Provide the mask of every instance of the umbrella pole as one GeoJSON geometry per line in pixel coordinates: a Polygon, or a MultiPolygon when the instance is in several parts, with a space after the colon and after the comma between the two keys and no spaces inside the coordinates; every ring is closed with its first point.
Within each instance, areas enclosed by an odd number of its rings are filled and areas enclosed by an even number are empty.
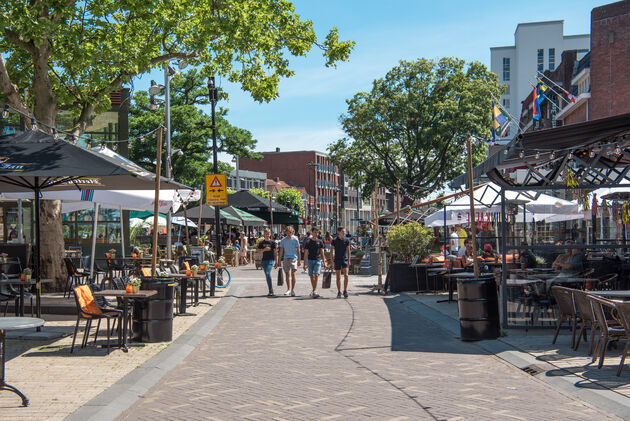
{"type": "Polygon", "coordinates": [[[470,135],[468,135],[467,138],[468,167],[469,196],[470,200],[471,228],[472,245],[473,253],[473,262],[474,274],[475,278],[479,277],[479,267],[477,257],[476,230],[474,199],[473,177],[471,141],[470,135]]]}
{"type": "Polygon", "coordinates": [[[152,247],[152,254],[151,273],[154,278],[156,275],[156,270],[158,251],[158,240],[159,196],[160,187],[161,165],[162,146],[163,126],[159,126],[157,134],[157,145],[156,160],[155,185],[154,208],[154,215],[152,247]]]}
{"type": "Polygon", "coordinates": [[[120,222],[121,242],[121,252],[123,260],[126,257],[125,252],[124,232],[123,221],[123,209],[121,205],[119,209],[120,215],[120,222]]]}
{"type": "Polygon", "coordinates": [[[183,207],[184,209],[184,217],[185,229],[186,235],[187,245],[190,246],[190,241],[188,225],[187,212],[186,204],[184,203],[183,207]]]}
{"type": "MultiPolygon", "coordinates": [[[[41,285],[41,252],[40,248],[41,246],[40,223],[40,190],[39,177],[35,177],[35,191],[34,195],[35,207],[35,220],[36,242],[36,255],[35,259],[36,265],[36,279],[37,283],[36,288],[40,289],[41,285]]],[[[40,318],[41,316],[41,300],[39,292],[36,296],[37,317],[40,318]]],[[[20,316],[24,317],[24,314],[20,314],[20,316]]]]}
{"type": "Polygon", "coordinates": [[[99,203],[94,202],[94,207],[93,225],[92,240],[92,245],[90,265],[90,274],[94,280],[95,279],[94,275],[95,255],[97,232],[98,217],[99,209],[99,203]]]}

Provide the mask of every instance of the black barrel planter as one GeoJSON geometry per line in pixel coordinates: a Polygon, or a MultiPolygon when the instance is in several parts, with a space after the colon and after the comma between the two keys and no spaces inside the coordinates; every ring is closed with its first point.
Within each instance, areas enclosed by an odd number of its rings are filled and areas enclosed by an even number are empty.
{"type": "Polygon", "coordinates": [[[457,278],[458,305],[459,313],[461,335],[461,340],[466,341],[472,341],[488,339],[498,339],[500,332],[499,311],[497,289],[494,275],[481,275],[478,277],[467,277],[457,278]]]}
{"type": "Polygon", "coordinates": [[[147,300],[134,300],[133,333],[134,339],[149,343],[171,341],[173,334],[173,325],[174,287],[176,282],[173,278],[163,277],[158,277],[154,278],[142,278],[141,290],[156,290],[158,294],[147,300]]]}

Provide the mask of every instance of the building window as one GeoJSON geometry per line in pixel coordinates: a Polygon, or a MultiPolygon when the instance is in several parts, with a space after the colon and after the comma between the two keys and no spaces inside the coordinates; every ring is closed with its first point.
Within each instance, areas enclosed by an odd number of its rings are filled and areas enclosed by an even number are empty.
{"type": "Polygon", "coordinates": [[[504,57],[503,60],[503,81],[510,81],[510,58],[504,57]]]}
{"type": "Polygon", "coordinates": [[[537,68],[539,72],[543,72],[544,68],[544,49],[538,49],[537,52],[537,68]]]}
{"type": "Polygon", "coordinates": [[[510,108],[510,99],[504,99],[502,101],[504,109],[505,108],[510,108]]]}
{"type": "Polygon", "coordinates": [[[552,71],[555,69],[555,48],[549,48],[549,55],[548,59],[549,65],[549,70],[552,71]]]}

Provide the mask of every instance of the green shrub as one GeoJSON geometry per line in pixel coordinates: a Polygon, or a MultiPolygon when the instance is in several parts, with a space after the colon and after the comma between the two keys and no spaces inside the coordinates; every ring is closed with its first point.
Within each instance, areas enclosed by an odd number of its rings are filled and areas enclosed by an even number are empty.
{"type": "Polygon", "coordinates": [[[415,222],[394,226],[389,229],[386,236],[390,251],[396,254],[398,259],[403,262],[410,263],[417,254],[422,259],[426,257],[430,254],[434,239],[433,231],[429,228],[424,227],[421,223],[415,222]]]}

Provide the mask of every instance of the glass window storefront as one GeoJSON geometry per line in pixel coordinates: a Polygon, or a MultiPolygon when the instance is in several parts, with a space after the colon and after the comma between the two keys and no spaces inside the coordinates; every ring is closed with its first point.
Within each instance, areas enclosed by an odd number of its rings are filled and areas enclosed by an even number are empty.
{"type": "MultiPolygon", "coordinates": [[[[67,245],[84,246],[89,246],[91,242],[93,227],[94,209],[71,212],[63,215],[63,224],[64,240],[67,245]]],[[[120,211],[113,209],[100,209],[99,214],[97,230],[97,244],[111,244],[120,243],[120,211]]]]}

